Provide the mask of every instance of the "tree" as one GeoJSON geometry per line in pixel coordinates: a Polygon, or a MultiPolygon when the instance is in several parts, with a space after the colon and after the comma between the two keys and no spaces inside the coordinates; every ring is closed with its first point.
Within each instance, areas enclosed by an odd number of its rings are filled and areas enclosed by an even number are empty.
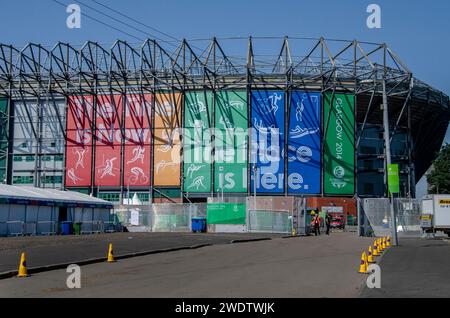
{"type": "Polygon", "coordinates": [[[445,144],[442,148],[433,164],[432,171],[427,175],[427,179],[429,186],[429,190],[430,194],[450,194],[450,144],[445,144]]]}

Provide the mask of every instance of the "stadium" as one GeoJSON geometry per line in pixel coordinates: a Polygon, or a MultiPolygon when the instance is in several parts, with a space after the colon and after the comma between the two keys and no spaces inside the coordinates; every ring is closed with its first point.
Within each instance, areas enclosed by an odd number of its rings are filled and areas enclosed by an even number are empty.
{"type": "Polygon", "coordinates": [[[49,47],[31,43],[21,48],[0,44],[0,176],[2,183],[81,192],[119,204],[136,195],[144,203],[199,203],[218,197],[224,200],[256,196],[260,197],[307,198],[333,205],[330,200],[345,202],[359,198],[388,197],[386,163],[399,163],[401,197],[415,197],[415,186],[430,166],[442,144],[450,118],[449,97],[416,78],[389,46],[385,44],[330,39],[250,37],[184,41],[180,43],[149,40],[137,44],[118,41],[111,46],[88,42],[81,46],[62,43],[49,47]],[[390,147],[385,147],[387,126],[389,130],[390,147]],[[270,141],[261,139],[261,133],[273,137],[270,141]],[[200,143],[194,136],[199,129],[202,135],[200,143]],[[261,149],[272,159],[257,155],[261,149]],[[209,129],[215,129],[215,133],[205,133],[209,129]]]}

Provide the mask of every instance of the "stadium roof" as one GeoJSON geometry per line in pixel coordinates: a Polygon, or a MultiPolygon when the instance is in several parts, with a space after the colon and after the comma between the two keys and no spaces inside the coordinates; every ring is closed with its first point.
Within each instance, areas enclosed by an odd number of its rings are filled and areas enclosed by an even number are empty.
{"type": "Polygon", "coordinates": [[[53,189],[43,189],[31,187],[20,187],[1,184],[0,187],[0,202],[24,204],[45,205],[71,206],[84,207],[112,208],[112,203],[96,198],[81,193],[66,191],[61,191],[53,189]]]}

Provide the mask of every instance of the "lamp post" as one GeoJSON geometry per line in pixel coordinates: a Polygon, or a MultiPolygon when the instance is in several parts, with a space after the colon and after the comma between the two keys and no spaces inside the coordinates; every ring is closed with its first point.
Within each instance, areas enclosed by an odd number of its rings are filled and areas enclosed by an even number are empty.
{"type": "MultiPolygon", "coordinates": [[[[382,81],[383,91],[383,106],[382,104],[383,112],[383,120],[384,132],[385,148],[386,162],[385,173],[387,178],[387,172],[391,164],[391,151],[390,132],[389,121],[388,100],[386,90],[386,80],[384,77],[382,81]]],[[[393,245],[397,246],[399,244],[398,241],[396,218],[394,206],[394,195],[388,190],[390,202],[391,229],[392,231],[393,245]]]]}

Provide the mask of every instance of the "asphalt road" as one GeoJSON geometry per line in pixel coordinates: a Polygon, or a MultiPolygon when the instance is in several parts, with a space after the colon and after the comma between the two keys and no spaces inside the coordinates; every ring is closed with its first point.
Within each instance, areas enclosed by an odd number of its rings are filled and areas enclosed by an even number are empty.
{"type": "Polygon", "coordinates": [[[207,244],[227,244],[234,240],[253,239],[268,237],[280,237],[280,235],[254,234],[245,233],[239,234],[205,234],[183,233],[115,233],[97,235],[75,236],[31,237],[7,238],[0,238],[0,273],[17,270],[21,253],[26,251],[28,268],[32,268],[57,264],[76,263],[83,260],[106,257],[109,243],[113,243],[115,255],[120,255],[166,249],[185,247],[207,244]]]}
{"type": "Polygon", "coordinates": [[[259,298],[302,297],[359,297],[367,276],[357,273],[361,253],[373,240],[366,238],[358,238],[355,234],[345,233],[337,233],[330,236],[284,239],[278,238],[273,240],[238,244],[216,245],[194,250],[180,251],[146,256],[123,260],[113,264],[103,263],[82,266],[82,288],[78,290],[68,290],[66,286],[67,273],[63,270],[40,273],[24,279],[15,278],[0,280],[0,297],[145,297],[208,298],[215,297],[224,298],[255,297],[259,298]]]}
{"type": "Polygon", "coordinates": [[[380,298],[416,298],[420,297],[431,298],[446,298],[450,297],[450,240],[440,239],[435,239],[401,238],[399,247],[392,247],[384,256],[380,264],[381,270],[381,289],[372,289],[365,288],[362,293],[362,297],[371,298],[375,297],[380,298]]]}

